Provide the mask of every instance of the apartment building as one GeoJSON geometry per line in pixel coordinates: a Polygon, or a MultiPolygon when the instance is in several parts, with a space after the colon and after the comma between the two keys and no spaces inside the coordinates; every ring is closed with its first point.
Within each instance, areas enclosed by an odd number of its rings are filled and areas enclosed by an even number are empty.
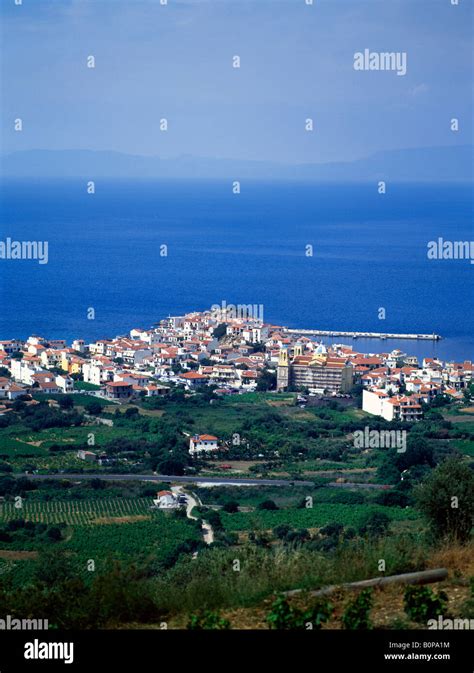
{"type": "Polygon", "coordinates": [[[291,387],[300,387],[322,393],[326,392],[330,393],[349,392],[353,384],[353,367],[347,359],[328,354],[323,346],[319,346],[313,354],[306,355],[300,354],[297,348],[294,357],[290,360],[286,349],[281,349],[277,373],[277,390],[285,390],[291,387]]]}

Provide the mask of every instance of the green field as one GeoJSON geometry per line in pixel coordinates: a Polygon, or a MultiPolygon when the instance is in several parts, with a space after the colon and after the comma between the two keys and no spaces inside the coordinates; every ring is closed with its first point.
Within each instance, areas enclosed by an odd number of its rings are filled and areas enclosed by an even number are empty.
{"type": "Polygon", "coordinates": [[[148,561],[156,563],[167,562],[168,557],[171,557],[179,546],[187,541],[197,543],[203,539],[199,530],[190,520],[176,518],[172,515],[157,511],[149,521],[139,521],[131,523],[109,524],[90,526],[80,526],[74,527],[71,539],[62,544],[69,550],[76,553],[80,559],[101,559],[105,561],[107,558],[122,559],[136,564],[142,562],[148,561]]]}
{"type": "Polygon", "coordinates": [[[74,389],[76,390],[91,391],[95,391],[100,390],[100,386],[80,380],[74,382],[74,389]]]}
{"type": "MultiPolygon", "coordinates": [[[[7,431],[3,430],[0,439],[0,452],[10,456],[21,454],[24,455],[40,455],[44,454],[44,450],[39,447],[27,444],[26,441],[29,441],[29,438],[23,437],[23,441],[16,439],[14,435],[18,434],[18,430],[16,433],[11,427],[7,431]],[[9,434],[13,436],[8,436],[9,434]]],[[[19,431],[22,432],[23,428],[19,431]]]]}
{"type": "Polygon", "coordinates": [[[156,513],[150,510],[153,498],[107,498],[92,500],[50,501],[29,500],[25,498],[21,508],[16,508],[13,502],[0,503],[0,522],[6,522],[12,519],[22,518],[29,521],[51,524],[58,523],[65,523],[69,525],[94,525],[98,519],[107,519],[145,516],[151,521],[156,513]]]}
{"type": "Polygon", "coordinates": [[[240,512],[233,514],[221,513],[222,522],[226,530],[233,531],[269,530],[281,524],[287,524],[296,528],[320,528],[329,523],[340,523],[348,527],[358,527],[366,516],[374,511],[383,512],[393,520],[413,520],[419,518],[419,514],[413,510],[394,507],[386,507],[374,505],[355,505],[333,504],[323,503],[325,504],[315,504],[312,508],[304,509],[284,509],[272,511],[258,510],[251,512],[240,512]]]}
{"type": "Polygon", "coordinates": [[[452,443],[460,452],[471,457],[474,457],[474,441],[468,440],[454,440],[452,443]]]}
{"type": "Polygon", "coordinates": [[[23,519],[37,523],[56,524],[64,523],[66,527],[61,527],[63,539],[55,542],[42,538],[26,536],[12,542],[0,541],[0,573],[9,571],[14,582],[20,584],[28,581],[35,569],[35,556],[30,553],[54,550],[65,551],[79,571],[86,571],[88,561],[93,560],[97,570],[107,568],[113,560],[120,560],[134,565],[148,568],[150,572],[159,572],[161,568],[172,567],[181,553],[189,554],[203,543],[200,524],[170,512],[151,510],[152,498],[111,498],[99,500],[95,499],[77,501],[24,501],[21,508],[16,509],[11,501],[0,506],[0,525],[12,520],[23,519]]]}
{"type": "Polygon", "coordinates": [[[93,432],[96,445],[100,447],[104,443],[123,437],[134,439],[145,438],[144,434],[140,429],[112,427],[100,425],[85,425],[77,427],[49,428],[35,432],[16,425],[2,430],[0,437],[0,453],[30,455],[52,455],[47,451],[51,445],[62,445],[66,448],[74,449],[78,446],[84,445],[87,441],[89,433],[93,432]]]}
{"type": "MultiPolygon", "coordinates": [[[[79,393],[71,395],[72,399],[73,398],[75,406],[80,406],[92,402],[92,401],[97,402],[103,407],[110,406],[110,405],[115,406],[114,402],[100,397],[88,395],[86,394],[79,393]]],[[[62,394],[55,394],[37,393],[33,395],[33,398],[39,401],[55,400],[59,400],[65,396],[62,394]]]]}

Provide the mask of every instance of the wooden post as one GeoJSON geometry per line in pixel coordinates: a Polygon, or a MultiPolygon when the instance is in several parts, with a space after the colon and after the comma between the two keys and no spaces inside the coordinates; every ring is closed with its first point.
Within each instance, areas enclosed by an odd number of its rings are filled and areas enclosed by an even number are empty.
{"type": "MultiPolygon", "coordinates": [[[[316,591],[308,592],[311,597],[323,596],[333,593],[338,589],[355,590],[363,589],[371,587],[382,587],[393,584],[411,584],[415,585],[422,584],[427,584],[442,581],[448,576],[448,570],[443,568],[430,570],[389,576],[385,576],[339,585],[332,585],[316,591]]],[[[285,596],[290,597],[302,593],[301,589],[292,590],[283,593],[285,596]]]]}

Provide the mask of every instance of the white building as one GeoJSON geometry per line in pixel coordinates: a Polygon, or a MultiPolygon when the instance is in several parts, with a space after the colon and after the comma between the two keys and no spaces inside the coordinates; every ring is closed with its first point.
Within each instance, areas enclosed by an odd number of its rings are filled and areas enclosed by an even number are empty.
{"type": "Polygon", "coordinates": [[[85,344],[84,340],[80,339],[75,339],[72,343],[72,349],[78,352],[83,353],[85,352],[85,344]]]}
{"type": "Polygon", "coordinates": [[[153,500],[154,505],[162,509],[170,509],[178,507],[178,503],[177,498],[173,492],[164,490],[157,493],[157,498],[153,500]]]}
{"type": "Polygon", "coordinates": [[[380,416],[388,421],[397,420],[411,422],[421,420],[423,415],[420,396],[414,394],[410,396],[406,396],[398,395],[391,397],[385,391],[377,390],[363,390],[362,405],[362,409],[368,413],[380,416]]]}
{"type": "Polygon", "coordinates": [[[385,362],[386,366],[390,368],[397,368],[402,366],[407,355],[398,349],[394,349],[389,355],[385,362]]]}
{"type": "Polygon", "coordinates": [[[19,382],[24,383],[28,385],[33,385],[34,381],[33,376],[36,373],[44,371],[41,367],[37,366],[25,361],[21,360],[12,359],[11,364],[11,374],[14,379],[19,382]]]}
{"type": "Polygon", "coordinates": [[[97,456],[94,452],[86,450],[78,450],[77,455],[78,459],[84,460],[88,462],[94,462],[97,460],[97,456]]]}
{"type": "Polygon", "coordinates": [[[215,451],[218,449],[218,438],[211,435],[204,434],[202,435],[195,435],[191,437],[190,442],[189,453],[192,454],[215,451]]]}
{"type": "Polygon", "coordinates": [[[113,380],[114,374],[113,366],[105,366],[99,363],[93,361],[84,363],[82,368],[83,378],[85,382],[100,386],[102,383],[113,380]]]}
{"type": "Polygon", "coordinates": [[[364,389],[362,396],[362,410],[368,413],[384,417],[384,403],[389,399],[389,395],[385,392],[380,390],[368,390],[364,389]]]}
{"type": "Polygon", "coordinates": [[[55,379],[56,385],[65,393],[71,393],[74,389],[74,383],[73,379],[66,375],[58,375],[55,379]]]}
{"type": "Polygon", "coordinates": [[[144,348],[129,348],[123,350],[122,355],[123,361],[128,364],[134,365],[138,365],[142,363],[145,358],[149,358],[152,354],[152,350],[144,348]]]}

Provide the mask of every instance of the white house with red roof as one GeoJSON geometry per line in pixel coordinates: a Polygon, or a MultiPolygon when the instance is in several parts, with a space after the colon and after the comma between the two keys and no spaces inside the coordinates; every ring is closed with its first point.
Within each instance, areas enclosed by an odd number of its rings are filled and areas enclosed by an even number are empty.
{"type": "Polygon", "coordinates": [[[390,396],[386,391],[380,390],[364,390],[362,398],[362,409],[368,413],[380,416],[388,421],[397,420],[413,422],[421,420],[423,415],[422,408],[422,400],[421,396],[414,394],[410,396],[404,396],[400,395],[390,396]]]}
{"type": "Polygon", "coordinates": [[[193,454],[205,452],[210,452],[218,450],[218,438],[212,435],[205,434],[201,435],[196,434],[190,438],[189,451],[190,454],[193,454]]]}
{"type": "Polygon", "coordinates": [[[179,382],[184,383],[187,389],[196,388],[206,384],[208,380],[208,377],[204,375],[197,372],[191,371],[179,375],[179,382]]]}
{"type": "Polygon", "coordinates": [[[153,500],[154,505],[162,509],[170,509],[178,507],[178,503],[177,498],[173,492],[168,490],[162,490],[157,493],[157,498],[153,500]]]}

